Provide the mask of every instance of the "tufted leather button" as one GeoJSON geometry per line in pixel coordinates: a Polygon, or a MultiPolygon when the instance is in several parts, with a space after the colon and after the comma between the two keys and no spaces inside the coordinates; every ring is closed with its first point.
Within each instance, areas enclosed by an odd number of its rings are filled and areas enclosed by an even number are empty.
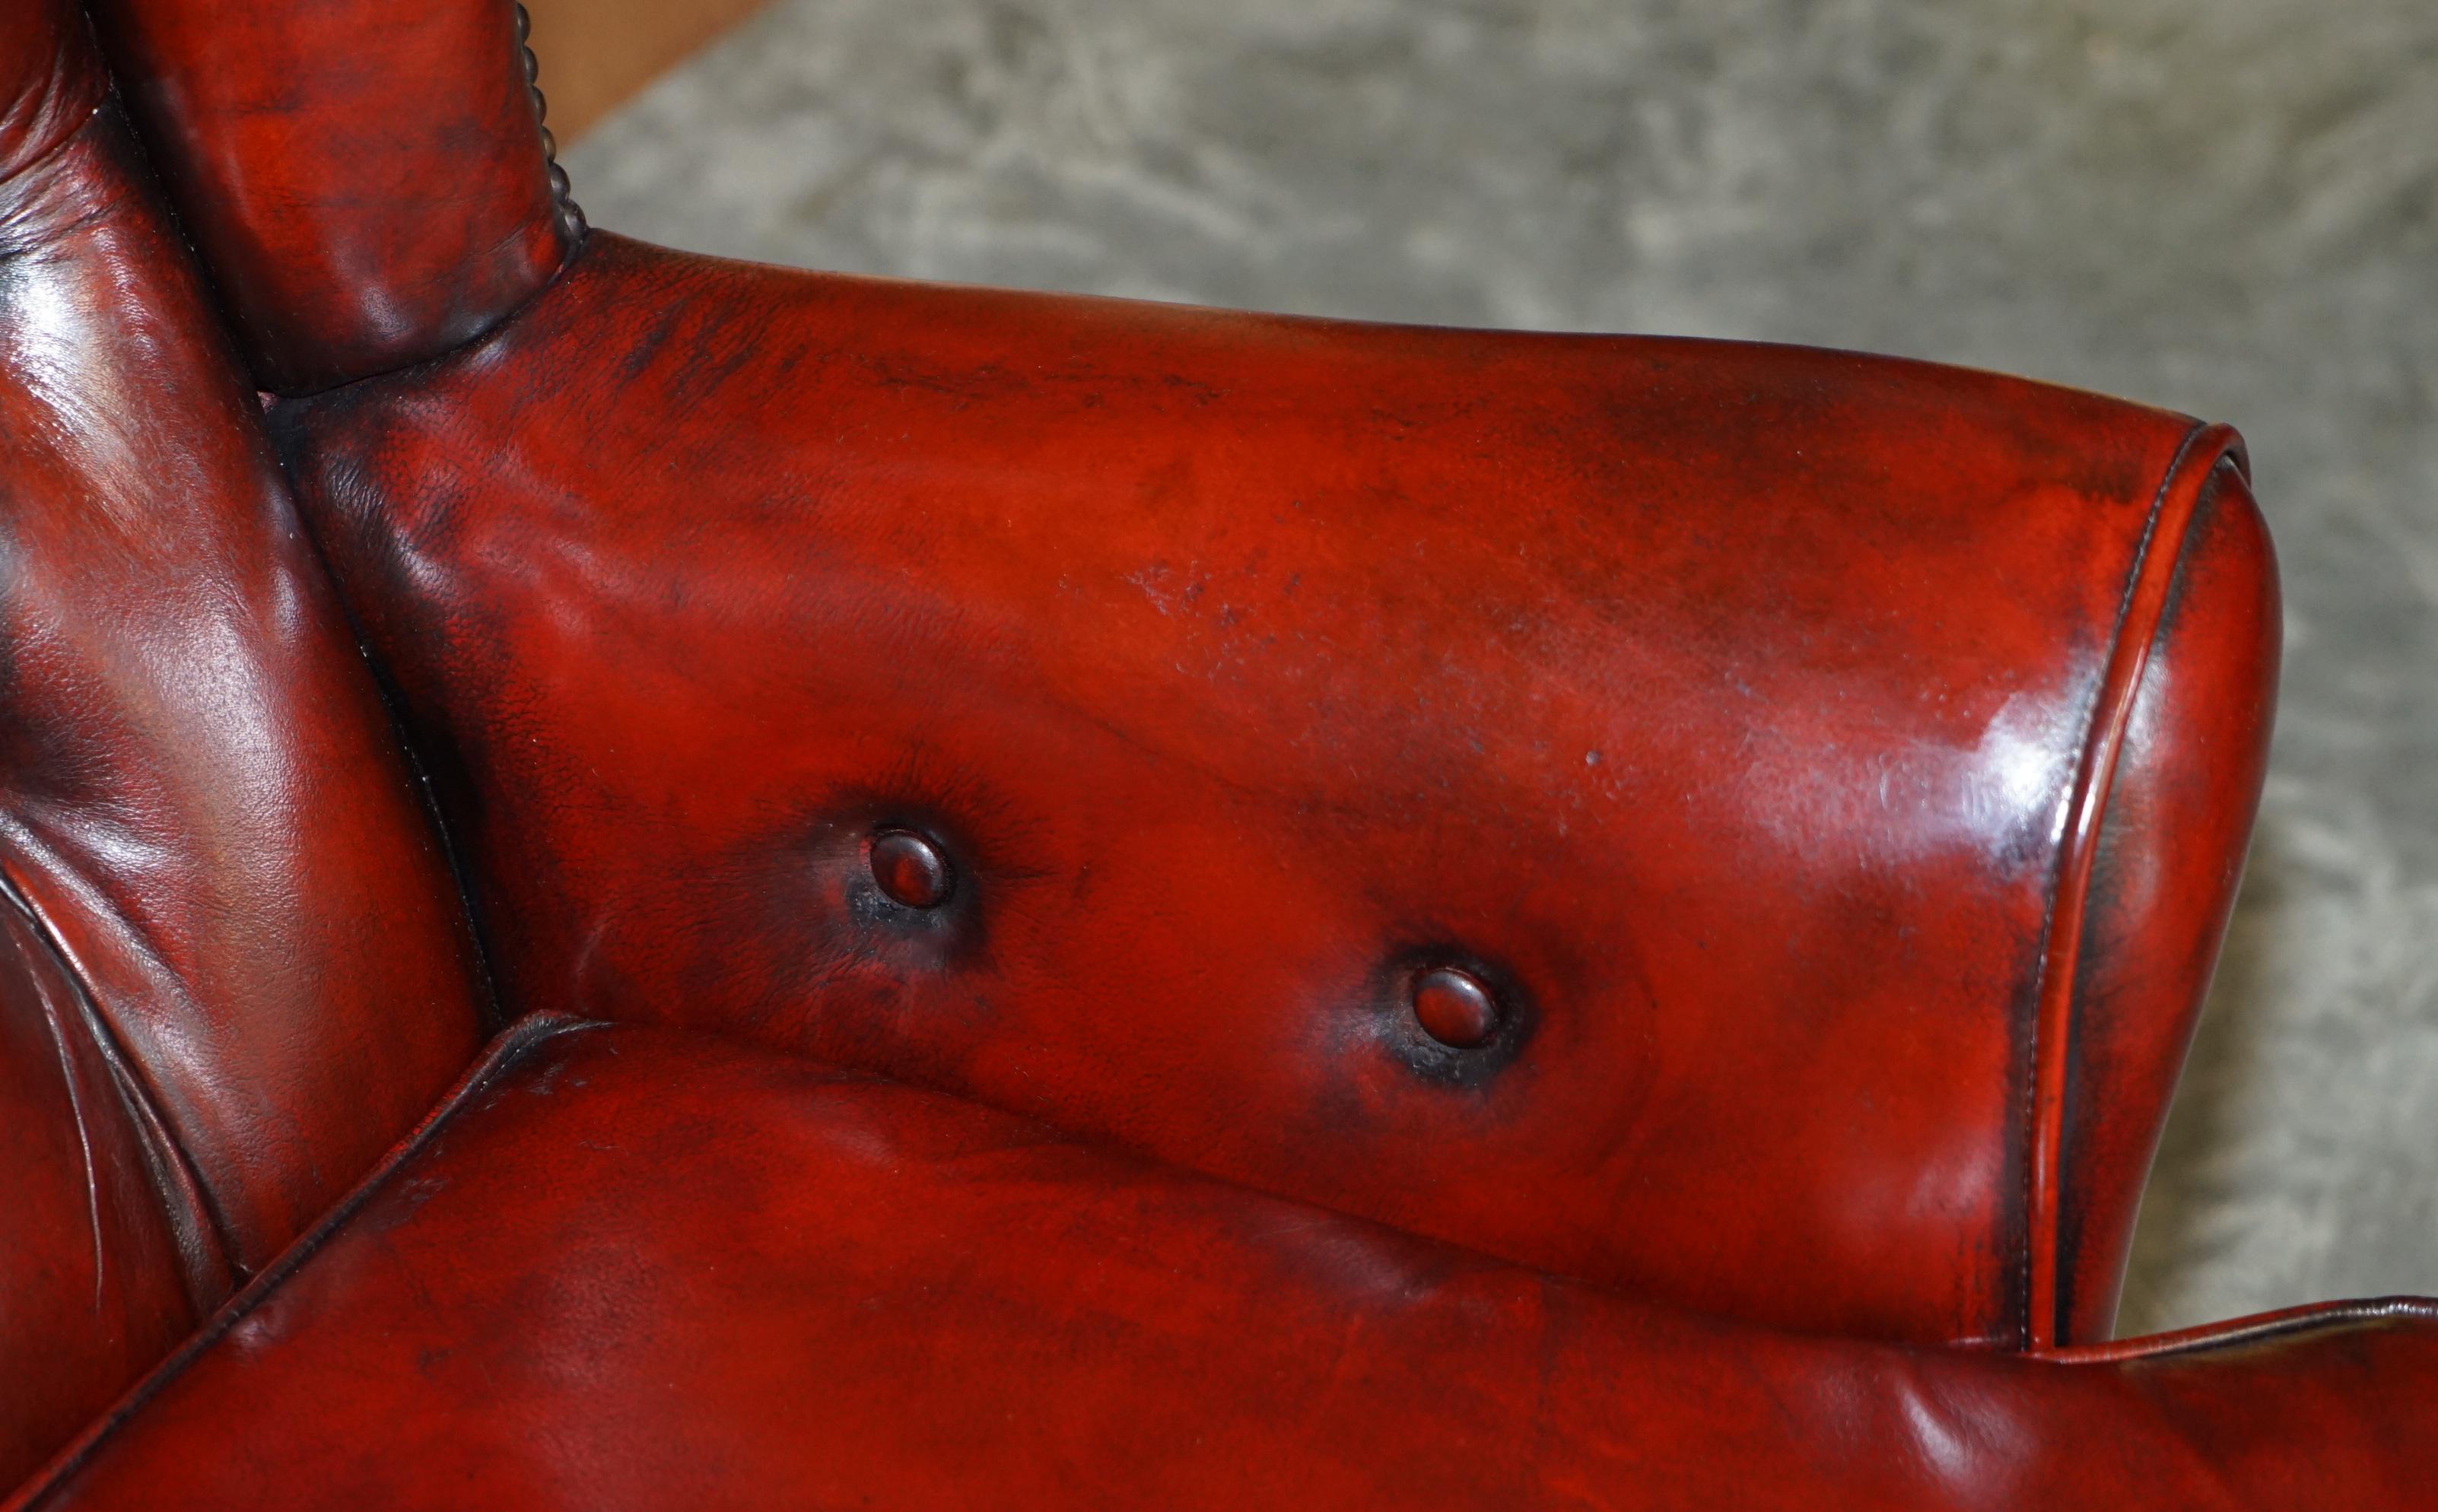
{"type": "Polygon", "coordinates": [[[1489,1041],[1498,1026],[1500,1011],[1497,1001],[1487,986],[1472,974],[1461,969],[1442,966],[1422,971],[1415,979],[1411,994],[1414,1014],[1423,1029],[1437,1042],[1457,1048],[1475,1048],[1489,1041]]]}
{"type": "Polygon", "coordinates": [[[882,893],[905,906],[925,909],[935,908],[946,901],[952,887],[952,871],[945,855],[931,840],[910,831],[897,830],[881,833],[872,843],[870,861],[873,874],[882,893]]]}

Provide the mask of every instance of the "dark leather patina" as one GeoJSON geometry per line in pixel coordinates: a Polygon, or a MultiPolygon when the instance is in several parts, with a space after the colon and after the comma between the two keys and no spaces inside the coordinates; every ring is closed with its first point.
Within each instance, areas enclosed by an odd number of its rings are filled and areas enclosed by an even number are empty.
{"type": "Polygon", "coordinates": [[[513,9],[495,0],[27,0],[0,14],[0,1445],[9,1507],[359,1505],[2432,1506],[2438,1305],[2345,1302],[2145,1342],[2109,1339],[2133,1211],[2234,895],[2264,767],[2279,648],[2275,564],[2232,432],[2125,402],[1913,361],[1737,343],[1393,328],[749,268],[584,232],[549,161],[513,9]]]}

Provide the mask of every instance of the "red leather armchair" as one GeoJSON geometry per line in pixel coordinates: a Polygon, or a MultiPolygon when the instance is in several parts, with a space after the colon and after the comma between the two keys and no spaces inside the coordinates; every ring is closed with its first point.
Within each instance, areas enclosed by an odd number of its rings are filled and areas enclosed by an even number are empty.
{"type": "Polygon", "coordinates": [[[2168,413],[2014,380],[1870,357],[1711,343],[1398,329],[799,273],[676,255],[586,230],[555,167],[507,0],[21,0],[0,16],[0,1478],[16,1506],[1059,1504],[2438,1506],[2438,1304],[2393,1298],[2109,1342],[2137,1195],[2230,905],[2261,776],[2278,657],[2275,569],[2234,436],[2168,413]]]}

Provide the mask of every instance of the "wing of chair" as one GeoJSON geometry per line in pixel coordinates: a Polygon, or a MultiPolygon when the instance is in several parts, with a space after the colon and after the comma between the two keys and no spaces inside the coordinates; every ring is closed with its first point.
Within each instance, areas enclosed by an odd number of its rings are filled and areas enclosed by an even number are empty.
{"type": "Polygon", "coordinates": [[[2261,780],[2278,659],[2274,562],[2231,432],[2113,400],[1911,361],[1734,343],[1392,328],[784,272],[674,254],[585,229],[550,151],[514,9],[489,0],[15,0],[0,35],[0,1478],[12,1508],[528,1505],[2438,1506],[2438,1303],[2342,1302],[2146,1340],[2109,1340],[2137,1197],[2227,918],[2261,780]]]}

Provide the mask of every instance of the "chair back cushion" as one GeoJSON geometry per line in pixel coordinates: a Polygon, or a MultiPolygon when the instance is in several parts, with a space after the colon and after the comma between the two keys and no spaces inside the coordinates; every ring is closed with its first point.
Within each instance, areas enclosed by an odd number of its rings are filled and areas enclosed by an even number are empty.
{"type": "Polygon", "coordinates": [[[460,896],[383,705],[296,516],[248,389],[181,239],[159,206],[73,8],[17,0],[0,9],[0,1486],[108,1401],[246,1274],[265,1263],[415,1122],[475,1050],[485,1003],[460,896]]]}

